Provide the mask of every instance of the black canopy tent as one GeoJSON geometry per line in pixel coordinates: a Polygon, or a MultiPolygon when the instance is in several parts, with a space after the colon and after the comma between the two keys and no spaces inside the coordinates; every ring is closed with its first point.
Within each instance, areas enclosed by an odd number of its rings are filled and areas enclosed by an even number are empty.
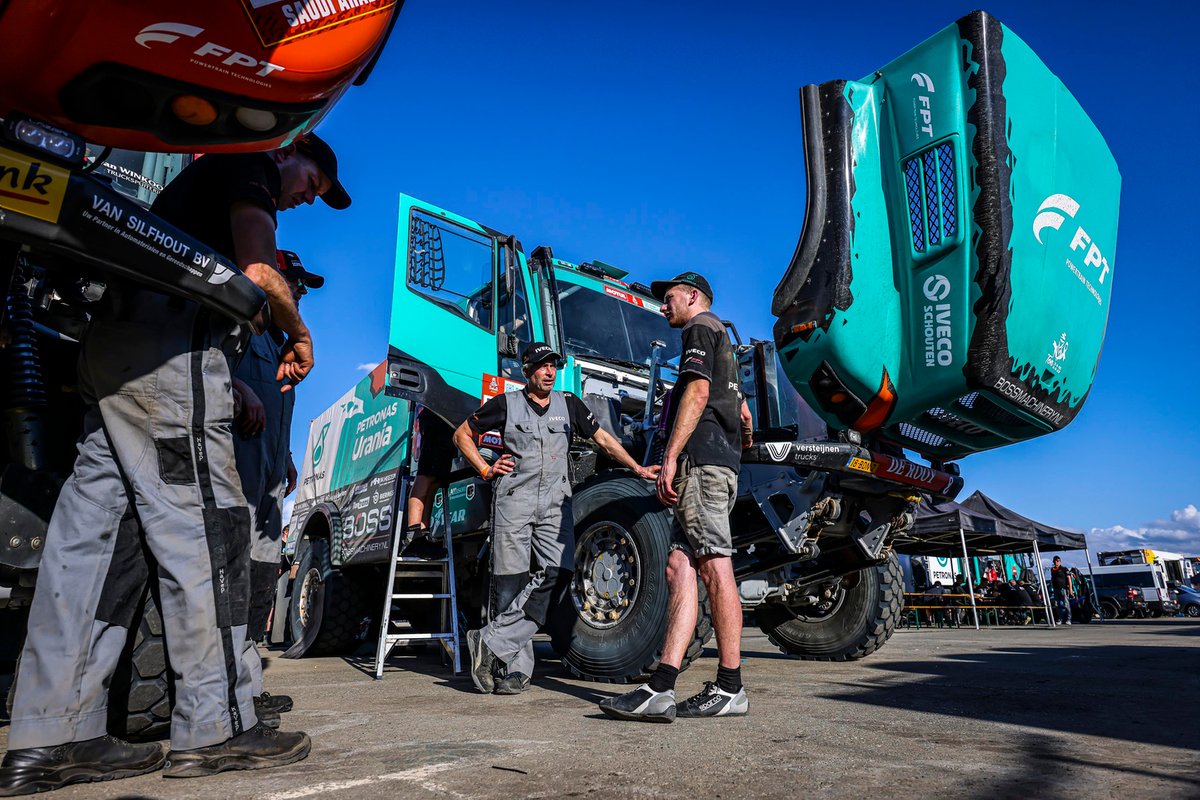
{"type": "MultiPolygon", "coordinates": [[[[950,502],[923,502],[918,506],[914,526],[896,536],[892,548],[901,555],[954,555],[960,548],[965,565],[972,553],[982,555],[1034,553],[1039,566],[1037,572],[1044,602],[1048,603],[1048,593],[1041,564],[1042,549],[1056,551],[1082,548],[1086,552],[1090,573],[1091,561],[1084,535],[1036,522],[1013,511],[977,491],[960,503],[950,502]]],[[[973,578],[967,569],[967,577],[976,629],[978,629],[978,616],[974,598],[973,578]]],[[[1054,626],[1051,610],[1046,604],[1048,625],[1054,626]]]]}
{"type": "Polygon", "coordinates": [[[1032,520],[1004,506],[981,492],[977,491],[963,501],[963,506],[974,512],[991,516],[1009,525],[1031,529],[1035,532],[1038,549],[1042,551],[1088,550],[1085,534],[1069,531],[1032,520]]]}

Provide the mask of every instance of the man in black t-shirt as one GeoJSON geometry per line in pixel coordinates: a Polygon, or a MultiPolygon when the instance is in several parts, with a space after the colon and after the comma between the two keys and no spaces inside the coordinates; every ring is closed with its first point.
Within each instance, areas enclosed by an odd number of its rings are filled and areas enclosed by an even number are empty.
{"type": "MultiPolygon", "coordinates": [[[[47,790],[74,782],[136,775],[163,767],[166,777],[187,777],[288,764],[306,757],[312,744],[306,734],[275,732],[263,720],[278,722],[278,709],[260,708],[251,693],[251,663],[260,659],[247,638],[250,518],[235,465],[231,424],[233,413],[230,361],[246,342],[244,327],[179,297],[112,281],[81,345],[79,389],[88,406],[74,470],[59,496],[48,533],[18,679],[7,752],[0,770],[0,790],[47,790]],[[126,641],[148,575],[142,548],[149,549],[158,565],[160,603],[175,681],[169,755],[156,744],[131,744],[106,736],[108,685],[126,641]]],[[[183,171],[156,199],[153,212],[227,257],[266,293],[273,321],[287,336],[276,377],[286,392],[313,368],[312,341],[276,265],[275,214],[322,196],[333,208],[345,208],[350,202],[337,177],[336,158],[327,144],[314,136],[267,154],[203,156],[183,171]]]]}
{"type": "Polygon", "coordinates": [[[658,467],[645,468],[634,461],[615,438],[603,430],[581,400],[573,394],[552,390],[561,356],[545,343],[535,342],[524,351],[522,369],[528,383],[520,393],[505,393],[491,399],[456,430],[453,441],[484,479],[494,482],[491,531],[492,619],[484,628],[467,633],[472,679],[480,692],[507,695],[518,694],[528,688],[534,665],[532,637],[546,621],[550,601],[558,583],[573,574],[574,543],[568,459],[572,438],[592,439],[607,456],[646,480],[654,480],[658,467]],[[494,429],[503,432],[504,454],[491,466],[486,463],[476,445],[476,436],[494,429]],[[503,662],[506,675],[496,682],[492,673],[498,662],[503,662]],[[529,576],[530,560],[536,561],[537,571],[529,576]]]}
{"type": "Polygon", "coordinates": [[[1054,556],[1050,573],[1051,604],[1059,624],[1071,625],[1071,613],[1069,599],[1075,596],[1070,584],[1069,570],[1062,565],[1061,557],[1054,556]]]}
{"type": "Polygon", "coordinates": [[[662,659],[647,685],[599,703],[602,711],[615,718],[667,722],[679,717],[738,716],[749,711],[740,671],[741,604],[732,567],[733,550],[729,519],[736,498],[741,449],[751,445],[752,422],[749,410],[741,395],[736,360],[723,323],[710,311],[714,293],[706,279],[694,272],[685,272],[670,280],[652,282],[651,291],[663,301],[662,312],[672,327],[682,328],[682,348],[678,381],[668,402],[668,441],[656,490],[661,503],[674,508],[674,539],[668,562],[669,612],[662,659]],[[675,704],[674,685],[698,617],[697,571],[704,582],[712,603],[719,656],[718,679],[684,702],[675,704]]]}

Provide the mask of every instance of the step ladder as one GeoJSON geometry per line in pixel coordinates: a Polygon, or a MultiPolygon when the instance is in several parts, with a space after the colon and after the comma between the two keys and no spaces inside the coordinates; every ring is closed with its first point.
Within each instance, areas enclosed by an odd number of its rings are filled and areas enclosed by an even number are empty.
{"type": "Polygon", "coordinates": [[[454,675],[461,671],[459,624],[447,491],[443,514],[442,536],[446,554],[444,558],[428,559],[403,555],[400,550],[406,525],[405,513],[413,479],[411,475],[403,475],[398,493],[400,505],[394,517],[403,521],[394,533],[375,662],[375,679],[382,679],[386,658],[395,646],[423,640],[437,642],[444,650],[450,660],[454,675]],[[406,600],[435,600],[441,603],[441,632],[392,631],[392,609],[396,602],[406,600]],[[403,587],[413,579],[435,580],[438,588],[436,592],[407,592],[403,587]]]}

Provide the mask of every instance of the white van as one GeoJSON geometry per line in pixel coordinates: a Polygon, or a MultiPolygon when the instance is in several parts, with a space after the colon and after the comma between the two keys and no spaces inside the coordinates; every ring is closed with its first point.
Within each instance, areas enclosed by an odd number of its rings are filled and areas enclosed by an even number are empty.
{"type": "Polygon", "coordinates": [[[1154,615],[1173,614],[1177,611],[1177,604],[1168,588],[1166,571],[1161,561],[1133,563],[1132,554],[1146,551],[1125,551],[1121,553],[1099,553],[1100,566],[1092,568],[1097,592],[1103,594],[1105,589],[1113,590],[1131,586],[1140,588],[1154,615]]]}

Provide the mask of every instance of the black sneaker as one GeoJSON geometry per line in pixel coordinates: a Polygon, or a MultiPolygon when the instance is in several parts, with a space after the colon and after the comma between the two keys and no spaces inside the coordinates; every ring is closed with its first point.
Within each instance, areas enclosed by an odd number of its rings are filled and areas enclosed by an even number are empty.
{"type": "Polygon", "coordinates": [[[471,666],[471,678],[476,688],[482,693],[489,694],[495,690],[495,679],[493,675],[493,668],[496,660],[494,656],[482,640],[482,629],[468,631],[466,636],[471,666]]]}
{"type": "Polygon", "coordinates": [[[716,682],[707,682],[700,693],[678,704],[677,709],[677,717],[682,718],[729,716],[742,716],[748,714],[748,700],[744,688],[740,688],[735,694],[723,690],[716,682]]]}
{"type": "Polygon", "coordinates": [[[447,558],[447,553],[443,539],[440,535],[435,534],[429,529],[417,527],[409,527],[405,533],[406,542],[401,545],[401,556],[408,558],[417,558],[427,560],[438,560],[447,558]]]}
{"type": "Polygon", "coordinates": [[[108,735],[93,739],[53,746],[9,750],[0,764],[0,797],[17,796],[58,789],[70,784],[118,779],[145,774],[160,769],[166,756],[158,743],[132,744],[108,735]]]}
{"type": "Polygon", "coordinates": [[[231,770],[252,770],[286,765],[302,760],[310,753],[311,741],[307,734],[299,732],[278,732],[260,724],[223,743],[191,750],[169,751],[163,771],[164,777],[177,778],[201,777],[231,770]]]}
{"type": "Polygon", "coordinates": [[[267,692],[263,692],[262,694],[254,698],[254,702],[256,713],[263,710],[272,711],[278,714],[290,712],[294,705],[293,700],[290,696],[284,695],[273,695],[267,692]]]}
{"type": "Polygon", "coordinates": [[[618,719],[649,722],[672,723],[676,716],[676,705],[674,691],[654,692],[647,683],[632,691],[601,700],[598,705],[606,715],[618,719]]]}
{"type": "Polygon", "coordinates": [[[500,695],[517,695],[527,690],[530,685],[530,677],[522,673],[510,673],[499,681],[495,683],[494,693],[500,695]]]}

